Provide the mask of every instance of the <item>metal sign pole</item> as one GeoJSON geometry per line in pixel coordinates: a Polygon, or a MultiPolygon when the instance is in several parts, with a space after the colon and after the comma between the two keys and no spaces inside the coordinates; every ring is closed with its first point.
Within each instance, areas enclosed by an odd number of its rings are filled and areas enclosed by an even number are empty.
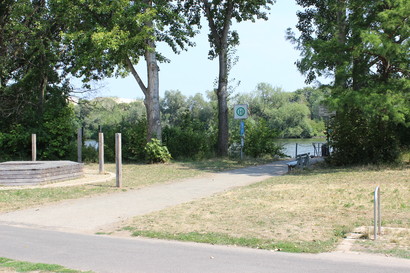
{"type": "Polygon", "coordinates": [[[241,150],[240,157],[242,161],[243,159],[243,150],[245,142],[245,125],[243,120],[241,120],[240,125],[240,129],[241,145],[241,150]]]}
{"type": "Polygon", "coordinates": [[[247,119],[248,117],[248,105],[246,104],[238,104],[234,106],[234,119],[238,119],[241,120],[240,125],[240,136],[241,142],[240,159],[243,160],[243,152],[245,141],[245,128],[244,119],[247,119]]]}

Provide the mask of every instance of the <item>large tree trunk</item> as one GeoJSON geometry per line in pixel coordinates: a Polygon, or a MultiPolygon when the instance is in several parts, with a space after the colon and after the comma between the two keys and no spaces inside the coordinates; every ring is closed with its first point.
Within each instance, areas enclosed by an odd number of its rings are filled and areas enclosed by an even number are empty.
{"type": "Polygon", "coordinates": [[[218,102],[218,143],[217,152],[218,156],[227,156],[228,154],[229,137],[228,116],[228,107],[227,102],[228,94],[227,90],[228,84],[228,66],[227,46],[220,50],[221,51],[219,55],[219,74],[217,94],[218,102]]]}
{"type": "MultiPolygon", "coordinates": [[[[145,57],[147,66],[147,70],[148,82],[147,91],[144,102],[147,112],[148,129],[147,134],[147,139],[148,143],[153,137],[161,141],[162,139],[162,132],[160,120],[160,115],[159,92],[159,67],[157,63],[156,55],[155,50],[150,51],[146,50],[145,57]]],[[[153,49],[155,49],[155,42],[151,41],[149,46],[153,49]]]]}
{"type": "MultiPolygon", "coordinates": [[[[346,0],[338,0],[336,6],[336,16],[337,32],[336,34],[340,49],[344,49],[346,44],[347,26],[346,10],[347,10],[346,4],[346,0]]],[[[344,60],[341,59],[336,65],[335,78],[335,86],[338,87],[346,88],[347,84],[347,76],[346,74],[344,60]]],[[[341,54],[346,54],[346,52],[341,52],[341,54]]]]}
{"type": "Polygon", "coordinates": [[[230,0],[227,4],[227,8],[225,18],[224,18],[222,31],[219,34],[217,24],[215,24],[215,19],[211,11],[211,3],[208,1],[204,1],[204,10],[206,15],[216,51],[219,58],[219,71],[217,95],[218,101],[218,132],[217,155],[220,156],[228,156],[229,135],[228,114],[228,107],[227,103],[228,97],[228,55],[228,38],[234,6],[234,1],[230,0]]]}
{"type": "MultiPolygon", "coordinates": [[[[129,58],[124,59],[128,68],[131,72],[144,94],[144,103],[146,108],[147,116],[147,143],[153,138],[161,140],[162,138],[162,133],[160,121],[159,89],[159,68],[157,62],[155,50],[151,51],[147,51],[145,54],[146,63],[147,67],[147,72],[148,84],[146,87],[129,58]]],[[[152,48],[155,48],[155,43],[150,41],[152,48]]]]}

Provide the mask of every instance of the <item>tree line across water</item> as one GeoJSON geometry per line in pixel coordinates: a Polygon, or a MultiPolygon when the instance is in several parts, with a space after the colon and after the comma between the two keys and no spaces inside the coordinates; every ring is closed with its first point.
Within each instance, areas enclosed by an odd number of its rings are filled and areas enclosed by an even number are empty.
{"type": "MultiPolygon", "coordinates": [[[[246,154],[253,157],[281,155],[280,147],[274,143],[276,138],[307,138],[315,136],[324,136],[325,127],[323,119],[318,114],[318,106],[324,98],[324,90],[313,88],[300,89],[295,92],[285,92],[279,88],[274,88],[268,84],[260,83],[253,92],[242,94],[232,95],[229,101],[230,117],[229,129],[231,137],[229,153],[235,157],[240,142],[239,129],[239,121],[233,119],[233,105],[245,103],[249,105],[250,116],[245,122],[246,133],[245,150],[246,154]]],[[[175,159],[195,159],[212,157],[216,155],[217,135],[217,100],[212,92],[208,92],[206,97],[199,93],[190,97],[185,96],[179,90],[166,91],[160,102],[163,131],[163,143],[175,159]]],[[[116,98],[98,98],[93,100],[80,100],[75,107],[79,124],[85,128],[85,138],[96,140],[99,129],[105,133],[107,146],[106,151],[108,158],[112,159],[114,155],[112,148],[113,134],[117,132],[122,132],[123,144],[123,156],[130,160],[143,160],[146,141],[146,115],[143,101],[139,100],[129,103],[118,103],[116,98]]],[[[91,155],[95,158],[92,148],[90,149],[91,155]]]]}
{"type": "MultiPolygon", "coordinates": [[[[0,160],[26,157],[31,133],[36,133],[43,142],[39,143],[40,158],[48,159],[69,157],[72,146],[72,128],[80,124],[68,99],[73,90],[69,81],[70,76],[83,78],[85,89],[90,82],[113,76],[133,75],[144,95],[145,119],[136,119],[146,127],[146,143],[153,138],[159,138],[172,149],[174,139],[183,139],[188,132],[197,145],[207,144],[199,154],[192,152],[187,142],[185,156],[197,157],[215,153],[221,156],[227,155],[230,144],[237,143],[237,131],[230,115],[232,99],[229,93],[229,70],[235,62],[234,48],[239,45],[239,35],[232,27],[232,22],[267,20],[269,8],[274,8],[274,1],[216,1],[175,1],[147,0],[139,1],[8,0],[0,2],[0,160]],[[168,59],[155,49],[158,42],[165,42],[176,53],[194,45],[190,39],[201,29],[204,22],[208,29],[210,47],[209,58],[219,60],[219,69],[217,85],[209,100],[212,110],[213,119],[206,123],[189,111],[182,110],[174,116],[169,112],[172,108],[162,107],[159,96],[159,63],[168,59]],[[142,59],[146,61],[148,77],[144,83],[134,66],[142,59]]],[[[410,31],[409,25],[410,7],[408,0],[377,0],[373,1],[355,0],[296,0],[299,6],[297,32],[289,28],[287,38],[302,54],[296,65],[309,84],[324,75],[332,80],[328,86],[317,88],[325,93],[325,104],[335,115],[329,122],[328,136],[333,147],[332,162],[339,164],[390,162],[397,160],[401,151],[410,144],[410,31]]],[[[316,118],[312,105],[296,103],[297,99],[291,95],[282,101],[267,101],[258,86],[255,92],[243,95],[241,103],[248,102],[256,119],[246,121],[248,144],[254,143],[255,147],[247,147],[249,153],[256,156],[275,150],[267,140],[275,136],[298,136],[307,137],[320,129],[321,123],[316,118]],[[310,122],[307,117],[306,105],[310,111],[310,122]],[[252,131],[258,132],[252,140],[252,131]]],[[[141,134],[137,129],[132,134],[141,134]]],[[[180,150],[175,149],[175,158],[180,150]]]]}

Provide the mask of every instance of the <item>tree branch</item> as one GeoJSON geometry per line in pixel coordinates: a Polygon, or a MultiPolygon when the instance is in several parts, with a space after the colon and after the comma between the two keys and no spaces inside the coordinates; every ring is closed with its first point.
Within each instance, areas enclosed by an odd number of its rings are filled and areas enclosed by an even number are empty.
{"type": "Polygon", "coordinates": [[[225,17],[224,25],[222,33],[221,41],[227,41],[227,38],[229,31],[231,23],[233,11],[233,5],[234,5],[232,0],[229,0],[227,4],[227,13],[225,17]]]}
{"type": "Polygon", "coordinates": [[[126,57],[125,59],[127,66],[131,73],[134,77],[141,89],[145,96],[147,96],[147,88],[143,82],[139,75],[135,69],[129,57],[126,57]]]}
{"type": "Polygon", "coordinates": [[[220,37],[217,31],[217,28],[214,21],[214,17],[212,16],[211,9],[211,4],[206,0],[204,2],[204,8],[205,14],[208,19],[208,23],[211,31],[211,33],[215,41],[215,44],[218,49],[221,47],[221,38],[223,37],[220,37]]]}

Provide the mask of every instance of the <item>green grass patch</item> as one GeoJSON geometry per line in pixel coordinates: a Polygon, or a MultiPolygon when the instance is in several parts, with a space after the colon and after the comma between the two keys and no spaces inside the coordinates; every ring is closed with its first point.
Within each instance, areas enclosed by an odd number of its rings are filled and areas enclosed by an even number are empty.
{"type": "Polygon", "coordinates": [[[5,268],[12,270],[16,272],[30,272],[34,271],[39,272],[48,272],[53,273],[51,272],[66,273],[92,273],[92,271],[82,271],[69,269],[62,266],[53,264],[35,263],[26,262],[20,261],[16,261],[11,259],[5,258],[0,257],[0,267],[5,268]]]}
{"type": "MultiPolygon", "coordinates": [[[[184,241],[203,243],[218,245],[230,245],[253,248],[298,253],[314,253],[327,252],[333,247],[334,243],[333,239],[329,241],[296,242],[275,242],[275,241],[257,238],[252,238],[234,237],[220,233],[202,233],[194,232],[173,234],[164,232],[144,231],[133,231],[131,236],[140,236],[150,238],[156,238],[160,239],[184,241]]],[[[127,230],[131,230],[129,227],[127,230]]]]}

